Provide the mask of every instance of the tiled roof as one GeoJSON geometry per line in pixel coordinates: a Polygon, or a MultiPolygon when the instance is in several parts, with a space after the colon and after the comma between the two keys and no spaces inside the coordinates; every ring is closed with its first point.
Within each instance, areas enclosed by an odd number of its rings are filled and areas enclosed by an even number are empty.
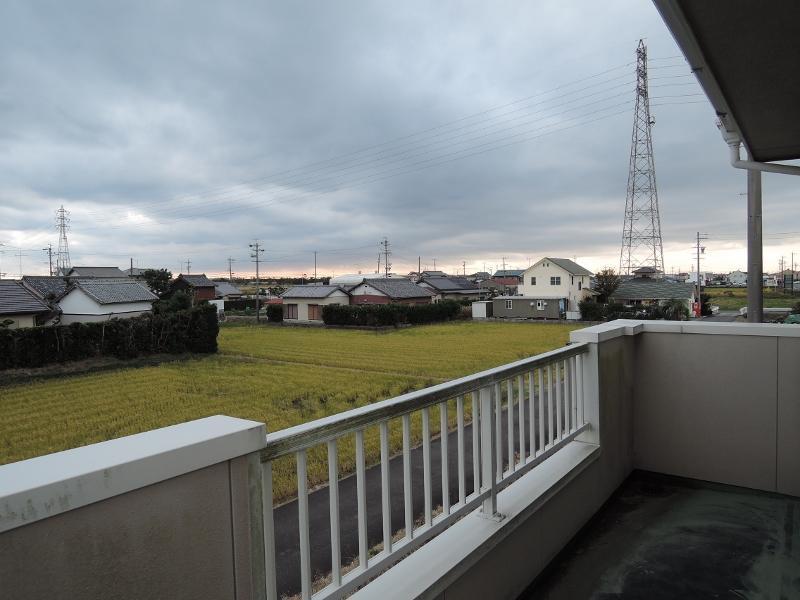
{"type": "Polygon", "coordinates": [[[218,281],[214,282],[216,289],[216,295],[220,296],[233,295],[240,295],[243,293],[240,289],[228,282],[222,282],[218,281]]]}
{"type": "Polygon", "coordinates": [[[131,277],[139,277],[143,275],[146,271],[151,270],[156,270],[158,269],[146,268],[142,268],[134,267],[123,270],[125,274],[131,277]]]}
{"type": "Polygon", "coordinates": [[[693,293],[693,286],[689,284],[679,283],[664,280],[637,278],[621,282],[618,288],[611,296],[613,299],[626,300],[653,300],[686,299],[691,298],[693,293]]]}
{"type": "Polygon", "coordinates": [[[364,283],[373,287],[386,295],[392,299],[398,299],[432,297],[435,294],[429,290],[403,278],[386,278],[382,279],[369,279],[364,281],[364,283]]]}
{"type": "Polygon", "coordinates": [[[75,266],[69,271],[68,276],[73,277],[102,278],[125,278],[127,275],[123,271],[116,267],[101,267],[75,266]]]}
{"type": "Polygon", "coordinates": [[[520,277],[525,271],[521,269],[510,269],[502,270],[502,269],[496,271],[493,277],[520,277]]]}
{"type": "Polygon", "coordinates": [[[130,280],[126,281],[114,281],[80,280],[75,285],[100,304],[109,304],[154,301],[159,298],[139,282],[130,280]]]}
{"type": "Polygon", "coordinates": [[[317,298],[319,299],[326,298],[336,291],[341,291],[347,294],[346,290],[339,286],[323,285],[301,285],[297,286],[294,286],[285,291],[281,296],[283,298],[317,298]]]}
{"type": "Polygon", "coordinates": [[[423,279],[423,283],[438,291],[449,292],[469,291],[480,292],[476,285],[465,279],[461,278],[439,277],[431,277],[423,279]]]}
{"type": "Polygon", "coordinates": [[[216,283],[207,278],[205,274],[180,274],[179,278],[185,281],[189,284],[194,287],[214,287],[216,283]]]}
{"type": "Polygon", "coordinates": [[[11,280],[0,280],[0,315],[42,313],[50,310],[46,304],[45,304],[30,291],[23,286],[20,282],[11,280]]]}
{"type": "Polygon", "coordinates": [[[67,281],[63,277],[51,276],[23,276],[22,283],[29,289],[43,299],[54,298],[61,296],[66,289],[67,285],[67,281]]]}
{"type": "Polygon", "coordinates": [[[546,257],[547,260],[562,268],[573,275],[588,276],[592,276],[592,273],[588,270],[569,259],[560,258],[546,257]]]}

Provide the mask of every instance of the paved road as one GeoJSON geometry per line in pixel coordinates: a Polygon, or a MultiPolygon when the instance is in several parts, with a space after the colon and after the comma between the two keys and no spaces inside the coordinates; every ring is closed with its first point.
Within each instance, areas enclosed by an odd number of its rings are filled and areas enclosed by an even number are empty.
{"type": "MultiPolygon", "coordinates": [[[[300,592],[298,512],[297,501],[292,501],[275,509],[277,579],[279,595],[290,595],[300,592]]],[[[311,566],[314,577],[330,574],[331,566],[329,496],[328,488],[324,487],[309,494],[311,566]]],[[[348,564],[358,557],[357,503],[355,475],[339,481],[341,541],[342,564],[348,564]]],[[[366,470],[366,484],[367,506],[373,508],[367,511],[368,542],[371,547],[383,541],[381,501],[381,473],[378,465],[366,470]]],[[[390,460],[390,490],[393,533],[404,527],[403,479],[402,454],[390,460]]],[[[424,505],[422,447],[411,450],[412,500],[415,519],[424,513],[424,505]]],[[[451,506],[458,501],[457,432],[453,431],[448,436],[448,465],[449,493],[451,506]]],[[[431,446],[432,470],[432,494],[434,507],[441,504],[442,495],[441,476],[441,447],[438,438],[431,446]]],[[[465,432],[466,494],[471,493],[474,485],[472,473],[472,425],[466,425],[465,432]]],[[[504,465],[508,461],[506,418],[504,411],[502,432],[504,465]]],[[[519,435],[519,416],[517,408],[514,415],[515,441],[519,435]]],[[[531,447],[528,438],[529,416],[525,411],[526,451],[531,447]]]]}
{"type": "Polygon", "coordinates": [[[720,311],[717,315],[707,316],[702,318],[702,321],[719,322],[735,322],[740,315],[738,311],[720,311]]]}

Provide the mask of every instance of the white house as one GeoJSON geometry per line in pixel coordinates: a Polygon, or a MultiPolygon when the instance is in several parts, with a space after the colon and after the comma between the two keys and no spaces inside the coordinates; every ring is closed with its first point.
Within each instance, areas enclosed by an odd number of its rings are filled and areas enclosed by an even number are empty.
{"type": "Polygon", "coordinates": [[[294,322],[322,322],[322,307],[326,305],[350,305],[350,297],[345,289],[337,285],[301,285],[291,287],[282,294],[284,320],[294,322]]]}
{"type": "Polygon", "coordinates": [[[543,300],[560,301],[562,313],[573,312],[579,312],[578,303],[591,295],[590,284],[591,272],[570,259],[545,257],[534,264],[522,273],[522,281],[518,286],[518,294],[525,297],[543,300]]]}
{"type": "Polygon", "coordinates": [[[739,270],[735,270],[728,274],[727,278],[730,285],[738,287],[742,287],[747,285],[747,273],[739,270]]]}
{"type": "Polygon", "coordinates": [[[37,326],[39,320],[50,311],[49,307],[33,293],[16,280],[0,280],[0,324],[11,329],[37,326]]]}
{"type": "Polygon", "coordinates": [[[61,312],[60,324],[67,324],[78,322],[90,322],[105,321],[114,318],[130,318],[151,311],[153,302],[159,298],[137,280],[92,279],[94,280],[79,280],[69,287],[62,297],[58,300],[58,306],[61,312]]]}

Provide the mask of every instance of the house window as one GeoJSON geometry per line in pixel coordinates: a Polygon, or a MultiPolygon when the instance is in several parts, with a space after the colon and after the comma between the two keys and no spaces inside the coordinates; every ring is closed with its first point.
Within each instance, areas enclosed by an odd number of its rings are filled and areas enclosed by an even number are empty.
{"type": "Polygon", "coordinates": [[[321,306],[317,304],[308,304],[308,320],[322,320],[321,311],[321,306]]]}
{"type": "Polygon", "coordinates": [[[298,319],[298,304],[286,304],[286,319],[298,319]]]}
{"type": "Polygon", "coordinates": [[[505,304],[505,308],[508,310],[512,310],[513,306],[513,301],[511,300],[506,300],[505,304]]]}
{"type": "Polygon", "coordinates": [[[553,285],[561,285],[561,277],[559,276],[551,276],[550,280],[550,284],[553,285]]]}
{"type": "Polygon", "coordinates": [[[578,290],[579,292],[582,288],[582,281],[579,280],[578,285],[578,290]]]}
{"type": "Polygon", "coordinates": [[[536,284],[536,277],[532,277],[531,276],[530,285],[535,286],[536,284]]]}
{"type": "Polygon", "coordinates": [[[543,311],[545,308],[545,302],[542,300],[537,300],[536,306],[537,310],[543,311]]]}

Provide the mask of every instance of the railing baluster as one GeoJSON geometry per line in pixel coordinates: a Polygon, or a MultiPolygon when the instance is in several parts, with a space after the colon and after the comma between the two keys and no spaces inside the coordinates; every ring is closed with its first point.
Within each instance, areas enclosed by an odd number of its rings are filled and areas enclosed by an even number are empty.
{"type": "Polygon", "coordinates": [[[515,469],[514,450],[514,413],[513,400],[514,396],[513,383],[513,378],[509,378],[506,385],[507,391],[507,441],[508,463],[508,472],[512,474],[515,469]]]}
{"type": "Polygon", "coordinates": [[[480,417],[483,491],[490,490],[489,496],[482,502],[482,512],[489,516],[494,516],[497,512],[496,481],[496,455],[498,450],[495,438],[496,432],[495,421],[497,421],[496,410],[492,405],[492,388],[485,386],[480,389],[480,417]]]}
{"type": "Polygon", "coordinates": [[[330,525],[331,553],[332,584],[337,587],[341,584],[340,525],[339,502],[338,462],[337,443],[335,439],[328,442],[327,446],[328,452],[328,462],[330,525]]]}
{"type": "Polygon", "coordinates": [[[364,429],[356,431],[355,437],[356,443],[356,472],[357,494],[358,528],[359,564],[361,568],[366,569],[368,565],[368,550],[366,500],[365,467],[364,440],[364,429]]]}
{"type": "Polygon", "coordinates": [[[380,426],[381,479],[383,536],[384,551],[389,554],[392,550],[391,502],[390,489],[390,474],[389,429],[388,421],[383,421],[380,426]]]}
{"type": "Polygon", "coordinates": [[[577,381],[580,425],[585,423],[584,399],[583,363],[583,358],[581,354],[576,357],[577,361],[577,381]]]}
{"type": "Polygon", "coordinates": [[[465,504],[466,496],[465,465],[465,453],[464,408],[464,400],[463,396],[459,396],[456,401],[457,405],[457,440],[458,482],[459,504],[465,504]]]}
{"type": "Polygon", "coordinates": [[[302,600],[310,600],[312,593],[312,578],[310,558],[310,545],[309,522],[307,471],[307,450],[301,450],[296,453],[297,465],[298,508],[300,554],[301,594],[302,600]]]}
{"type": "Polygon", "coordinates": [[[572,419],[571,400],[572,396],[571,383],[571,363],[570,359],[564,360],[564,426],[563,431],[567,434],[572,430],[572,419]]]}
{"type": "Polygon", "coordinates": [[[480,446],[479,439],[480,433],[479,404],[478,393],[471,393],[472,401],[472,447],[473,469],[473,489],[476,494],[480,493],[481,478],[480,467],[480,446]]]}
{"type": "Polygon", "coordinates": [[[576,429],[583,424],[578,421],[578,385],[577,381],[578,377],[578,357],[576,356],[572,358],[573,362],[572,375],[573,404],[573,427],[576,429]]]}
{"type": "Polygon", "coordinates": [[[556,409],[556,421],[557,425],[555,433],[556,440],[559,441],[562,439],[562,433],[563,429],[562,424],[562,374],[561,370],[562,366],[561,361],[557,361],[554,365],[555,379],[556,409]]]}
{"type": "Polygon", "coordinates": [[[555,434],[555,416],[554,393],[553,367],[552,363],[545,367],[547,372],[547,387],[548,409],[548,433],[549,445],[554,444],[555,434]]]}
{"type": "Polygon", "coordinates": [[[444,515],[450,514],[449,481],[448,447],[449,429],[447,402],[443,402],[439,404],[440,416],[440,447],[441,469],[442,511],[444,515]]]}
{"type": "Polygon", "coordinates": [[[519,444],[520,464],[524,464],[526,455],[525,422],[525,400],[524,379],[522,374],[517,377],[518,402],[519,416],[519,444]]]}
{"type": "Polygon", "coordinates": [[[546,446],[545,431],[545,424],[544,399],[545,390],[544,385],[544,369],[540,367],[537,369],[538,381],[538,406],[539,428],[539,452],[543,452],[546,446]]]}
{"type": "Polygon", "coordinates": [[[424,494],[424,517],[426,526],[430,526],[432,521],[432,491],[431,462],[430,416],[430,409],[426,407],[422,409],[422,426],[423,448],[424,494]]]}
{"type": "Polygon", "coordinates": [[[413,516],[413,510],[411,470],[411,463],[410,459],[411,453],[411,440],[410,436],[411,422],[411,414],[406,414],[402,416],[403,436],[403,472],[405,521],[406,537],[409,540],[413,538],[413,527],[414,523],[413,516]]]}
{"type": "Polygon", "coordinates": [[[497,480],[502,479],[503,471],[502,426],[502,391],[500,383],[494,384],[495,416],[494,420],[495,430],[494,438],[495,450],[495,474],[492,485],[496,484],[497,480]]]}
{"type": "Polygon", "coordinates": [[[278,600],[277,587],[276,562],[275,536],[273,496],[272,462],[268,461],[261,463],[262,488],[263,533],[265,552],[265,584],[267,600],[278,600]]]}
{"type": "Polygon", "coordinates": [[[529,433],[528,431],[529,451],[529,457],[532,458],[536,456],[536,447],[535,426],[536,422],[535,415],[535,377],[533,369],[527,375],[529,388],[528,389],[529,402],[528,407],[529,433]]]}

